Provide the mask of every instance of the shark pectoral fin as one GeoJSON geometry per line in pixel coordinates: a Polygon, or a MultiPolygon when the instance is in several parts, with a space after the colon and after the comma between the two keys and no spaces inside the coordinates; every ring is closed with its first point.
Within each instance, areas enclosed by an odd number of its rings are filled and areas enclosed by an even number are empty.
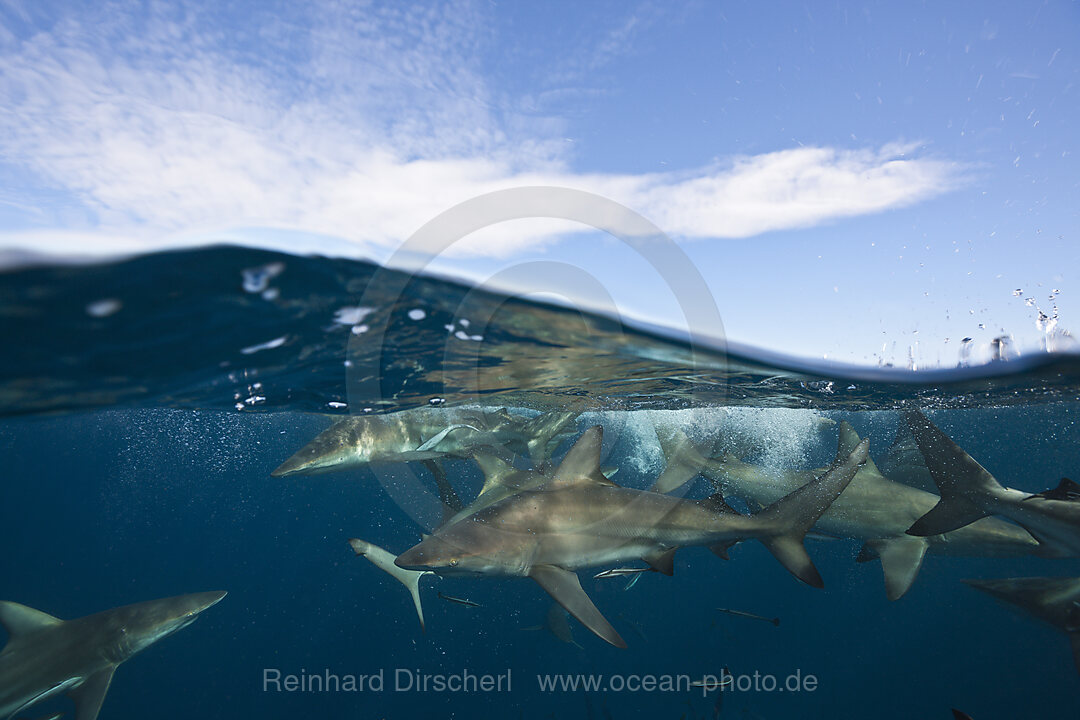
{"type": "Polygon", "coordinates": [[[933,508],[920,518],[906,531],[908,535],[923,537],[942,534],[956,530],[990,514],[979,507],[972,501],[961,496],[943,497],[933,508]]]}
{"type": "Polygon", "coordinates": [[[111,666],[88,677],[84,683],[67,694],[74,700],[76,708],[75,720],[96,720],[102,704],[111,683],[112,677],[116,666],[111,666]]]}
{"type": "Polygon", "coordinates": [[[64,621],[48,614],[18,603],[7,601],[0,601],[0,623],[8,633],[11,640],[23,634],[59,624],[64,621]]]}
{"type": "Polygon", "coordinates": [[[672,576],[674,572],[673,560],[678,547],[666,548],[668,549],[654,551],[649,553],[642,558],[654,570],[668,576],[672,576]]]}
{"type": "Polygon", "coordinates": [[[603,616],[584,591],[576,574],[563,568],[550,565],[537,565],[532,568],[529,575],[562,607],[595,634],[616,647],[625,649],[627,645],[617,632],[603,616]]]}
{"type": "Polygon", "coordinates": [[[824,581],[809,556],[800,538],[783,535],[770,538],[761,538],[762,542],[784,567],[796,577],[811,586],[819,589],[824,587],[824,581]]]}
{"type": "Polygon", "coordinates": [[[891,602],[900,598],[909,590],[917,575],[929,543],[925,538],[907,536],[903,537],[877,539],[868,541],[860,553],[860,559],[868,548],[881,560],[887,596],[891,602]]]}
{"type": "Polygon", "coordinates": [[[442,464],[436,459],[422,461],[424,465],[432,475],[436,483],[443,509],[443,524],[463,509],[464,505],[456,491],[450,483],[442,464]]]}
{"type": "Polygon", "coordinates": [[[441,431],[416,448],[416,452],[433,451],[449,434],[455,430],[467,428],[477,432],[481,432],[478,428],[467,424],[453,424],[441,431]]]}

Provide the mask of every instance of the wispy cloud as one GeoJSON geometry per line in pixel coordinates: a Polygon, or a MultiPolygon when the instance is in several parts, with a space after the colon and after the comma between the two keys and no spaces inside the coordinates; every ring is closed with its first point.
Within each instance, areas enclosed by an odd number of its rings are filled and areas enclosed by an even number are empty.
{"type": "MultiPolygon", "coordinates": [[[[490,88],[477,58],[486,42],[484,12],[469,4],[375,8],[344,3],[320,5],[317,11],[255,12],[230,28],[227,18],[182,11],[116,9],[64,18],[38,30],[0,38],[0,145],[4,167],[0,198],[10,208],[23,208],[23,228],[7,228],[7,242],[44,242],[61,230],[99,239],[99,249],[110,250],[106,237],[150,244],[175,233],[205,233],[237,226],[277,226],[329,234],[353,241],[361,254],[384,255],[431,217],[460,201],[494,189],[533,184],[569,186],[593,191],[629,205],[675,235],[691,238],[737,238],[904,206],[952,189],[961,178],[956,164],[913,154],[913,146],[860,149],[801,148],[713,162],[691,171],[634,175],[575,172],[558,133],[559,119],[516,116],[499,88],[490,88]]],[[[565,226],[537,225],[481,234],[458,250],[500,256],[552,239],[565,226]]],[[[637,22],[629,18],[612,32],[601,49],[607,58],[636,30],[637,22]]]]}

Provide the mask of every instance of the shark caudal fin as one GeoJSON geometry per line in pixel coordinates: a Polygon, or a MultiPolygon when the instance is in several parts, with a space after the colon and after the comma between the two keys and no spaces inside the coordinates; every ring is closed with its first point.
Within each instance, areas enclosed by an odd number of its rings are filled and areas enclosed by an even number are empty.
{"type": "Polygon", "coordinates": [[[700,450],[686,435],[681,429],[657,428],[657,434],[665,459],[665,469],[657,478],[650,491],[666,494],[682,486],[700,474],[708,461],[700,450]]]}
{"type": "Polygon", "coordinates": [[[565,412],[555,411],[550,411],[537,416],[527,421],[522,428],[522,435],[526,438],[525,442],[532,467],[537,470],[543,470],[550,461],[551,454],[555,451],[560,441],[565,437],[573,434],[575,430],[574,423],[581,413],[570,411],[565,412]]]}
{"type": "Polygon", "coordinates": [[[396,557],[384,549],[362,540],[354,538],[349,540],[349,544],[357,555],[363,556],[377,567],[393,577],[400,582],[408,589],[413,600],[416,612],[423,632],[427,632],[421,600],[419,593],[419,581],[423,576],[434,574],[429,571],[415,571],[398,567],[394,562],[396,557]]]}
{"type": "Polygon", "coordinates": [[[823,588],[824,582],[805,549],[803,541],[807,533],[847,486],[868,457],[868,440],[861,440],[841,462],[836,463],[823,475],[768,506],[753,517],[765,523],[767,529],[757,537],[788,570],[799,579],[814,587],[823,588]]]}
{"type": "Polygon", "coordinates": [[[915,522],[906,533],[923,537],[941,534],[961,528],[992,513],[985,506],[992,496],[1003,489],[994,477],[919,411],[906,411],[903,417],[913,435],[941,497],[940,501],[925,515],[915,522]]]}

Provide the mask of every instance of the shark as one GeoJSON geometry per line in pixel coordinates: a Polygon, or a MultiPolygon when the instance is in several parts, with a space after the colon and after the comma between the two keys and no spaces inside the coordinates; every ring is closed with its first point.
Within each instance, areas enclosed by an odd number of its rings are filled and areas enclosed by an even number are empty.
{"type": "Polygon", "coordinates": [[[907,531],[910,536],[922,537],[951,531],[971,525],[988,515],[1000,515],[1013,521],[1028,531],[1041,544],[1044,555],[1054,557],[1080,557],[1080,485],[1066,478],[1054,489],[1034,494],[1006,487],[919,411],[907,411],[904,416],[941,496],[940,501],[915,521],[907,531]]]}
{"type": "Polygon", "coordinates": [[[816,588],[825,585],[802,543],[806,532],[849,483],[868,455],[868,441],[863,441],[819,478],[750,517],[733,511],[718,494],[696,501],[616,485],[602,473],[600,465],[603,428],[598,425],[586,429],[545,483],[538,487],[513,494],[469,516],[443,526],[398,557],[394,563],[408,570],[431,570],[441,575],[470,575],[532,578],[560,605],[597,636],[620,649],[627,645],[582,589],[576,570],[640,559],[668,576],[674,573],[674,554],[680,547],[705,546],[722,555],[733,542],[748,538],[759,539],[794,576],[816,588]]]}
{"type": "Polygon", "coordinates": [[[1078,672],[1080,672],[1080,578],[1060,577],[1037,577],[1033,578],[1019,578],[964,580],[965,583],[1006,603],[1019,608],[1031,615],[1066,633],[1070,639],[1074,661],[1078,672]]]}
{"type": "Polygon", "coordinates": [[[75,700],[75,720],[96,720],[117,667],[137,653],[192,623],[201,612],[216,604],[225,596],[226,592],[201,592],[134,604],[67,621],[15,602],[0,601],[0,622],[9,633],[9,640],[0,655],[0,717],[9,718],[42,701],[64,694],[75,700]]]}
{"type": "Polygon", "coordinates": [[[382,415],[351,416],[336,422],[270,472],[273,477],[320,474],[375,464],[433,460],[449,457],[466,457],[472,449],[483,447],[505,448],[529,458],[535,468],[544,468],[551,453],[562,439],[573,432],[578,413],[552,411],[529,419],[511,414],[504,409],[493,411],[465,408],[416,408],[382,415]]]}
{"type": "Polygon", "coordinates": [[[357,538],[353,538],[348,541],[356,555],[364,557],[374,565],[400,582],[410,593],[421,626],[422,632],[426,632],[426,626],[419,588],[420,579],[425,576],[435,574],[430,572],[408,570],[398,567],[395,563],[396,556],[381,547],[357,538]]]}
{"type": "MultiPolygon", "coordinates": [[[[926,537],[914,537],[906,532],[912,523],[933,507],[938,500],[937,496],[907,484],[894,482],[883,475],[872,459],[867,459],[840,497],[825,511],[815,526],[815,531],[829,536],[859,540],[864,543],[857,559],[860,563],[880,558],[888,600],[896,600],[906,594],[916,579],[926,553],[962,556],[1017,557],[1044,552],[1039,542],[1023,529],[1007,522],[986,518],[965,528],[926,537]]],[[[770,472],[763,468],[743,462],[729,453],[703,458],[698,450],[675,434],[662,443],[669,466],[679,470],[661,474],[672,484],[685,481],[697,474],[703,475],[718,489],[757,507],[771,503],[812,481],[822,470],[770,472]]],[[[837,460],[843,459],[860,441],[859,434],[844,420],[840,423],[837,460]]]]}
{"type": "Polygon", "coordinates": [[[552,603],[545,615],[545,624],[520,628],[524,631],[533,631],[546,630],[560,642],[572,645],[580,650],[585,650],[574,638],[568,619],[568,613],[557,603],[552,603]]]}

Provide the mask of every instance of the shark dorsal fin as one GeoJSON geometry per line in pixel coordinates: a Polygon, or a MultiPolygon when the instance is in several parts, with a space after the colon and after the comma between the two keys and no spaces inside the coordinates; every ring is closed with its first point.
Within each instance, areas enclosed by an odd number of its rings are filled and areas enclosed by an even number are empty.
{"type": "Polygon", "coordinates": [[[484,452],[475,452],[472,457],[485,477],[483,486],[478,495],[480,496],[494,488],[506,485],[508,478],[517,471],[514,467],[502,459],[490,453],[484,452]]]}
{"type": "MultiPolygon", "coordinates": [[[[846,421],[840,422],[838,448],[834,463],[842,463],[852,452],[861,441],[860,437],[853,427],[846,421]]],[[[868,455],[863,470],[877,474],[881,474],[873,460],[868,455]]]]}
{"type": "Polygon", "coordinates": [[[610,486],[614,484],[604,476],[600,467],[603,432],[602,426],[596,425],[586,430],[568,452],[556,470],[552,479],[548,484],[549,488],[565,487],[585,482],[593,482],[610,486]]]}
{"type": "Polygon", "coordinates": [[[0,622],[7,631],[12,639],[24,634],[62,623],[63,621],[51,615],[17,603],[8,601],[0,601],[0,622]]]}
{"type": "Polygon", "coordinates": [[[1072,502],[1080,501],[1080,485],[1068,478],[1062,478],[1057,487],[1029,496],[1053,500],[1072,502]]]}

